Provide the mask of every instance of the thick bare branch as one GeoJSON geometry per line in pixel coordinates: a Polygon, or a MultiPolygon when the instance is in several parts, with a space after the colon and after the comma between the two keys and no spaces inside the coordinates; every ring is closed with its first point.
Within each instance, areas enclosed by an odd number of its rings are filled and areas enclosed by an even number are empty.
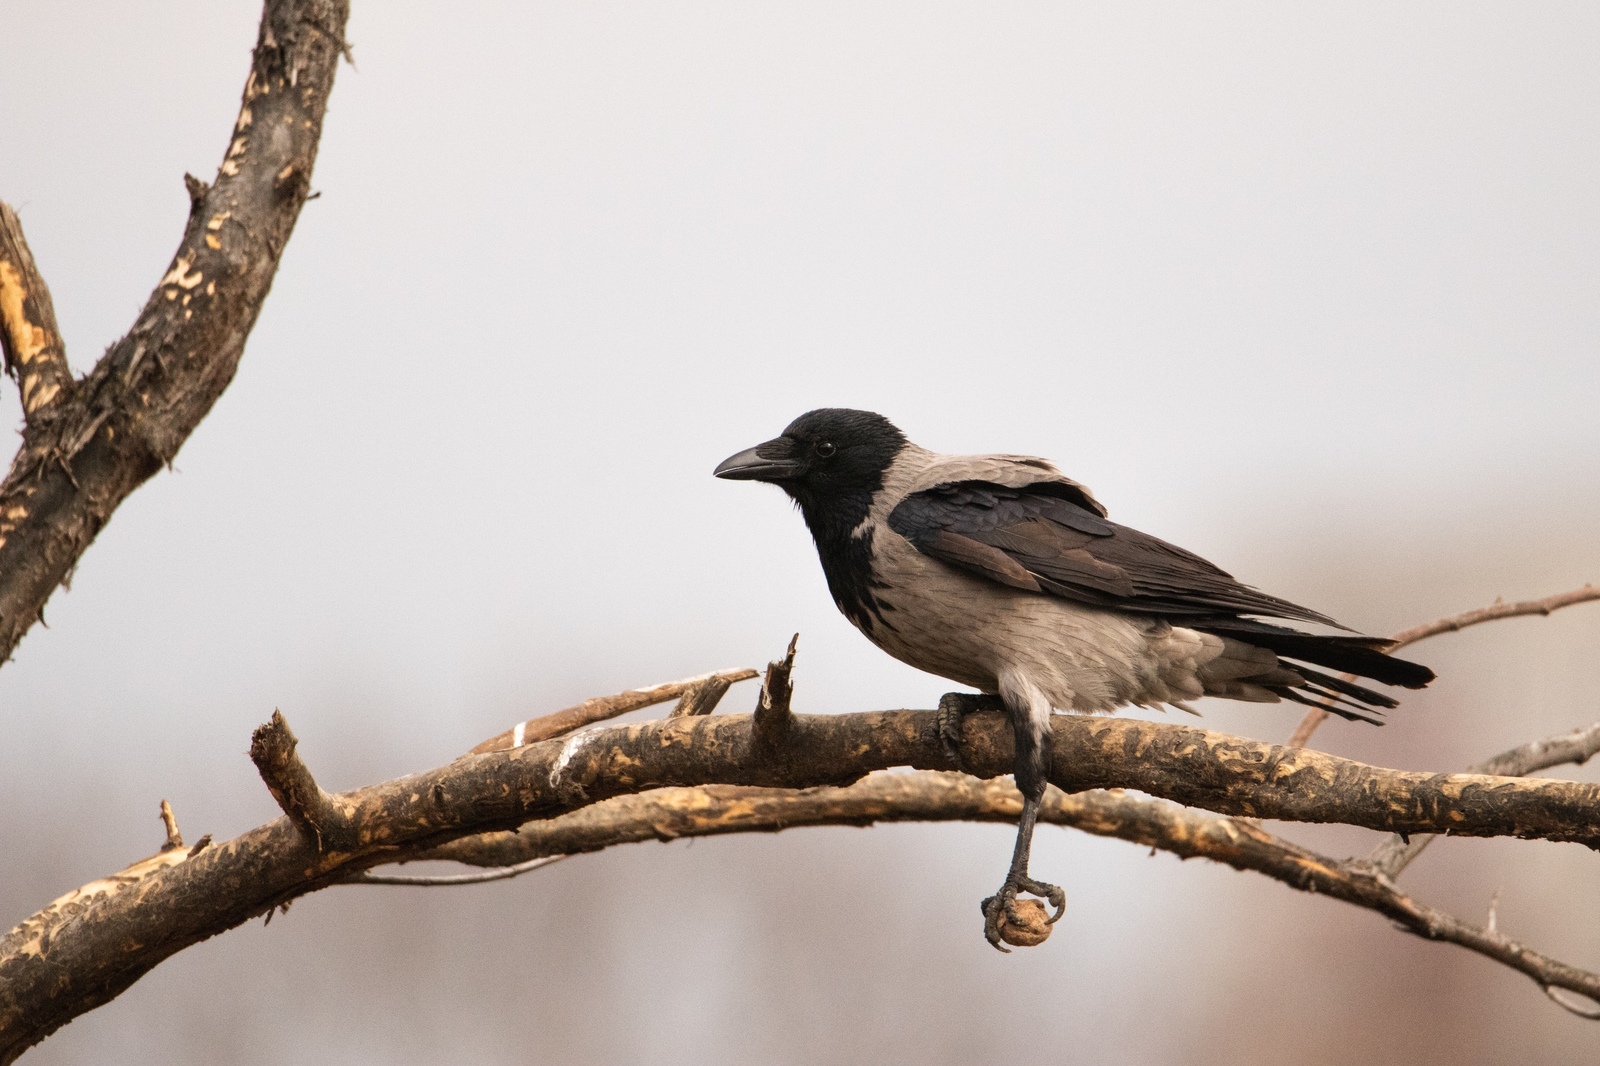
{"type": "MultiPolygon", "coordinates": [[[[348,848],[320,848],[285,817],[209,849],[169,852],[45,908],[0,940],[0,1062],[5,1062],[69,1019],[108,1000],[172,953],[311,891],[348,879],[363,869],[420,854],[454,839],[547,818],[601,799],[663,787],[721,783],[786,788],[844,784],[893,765],[942,770],[946,762],[933,712],[892,711],[837,715],[791,715],[780,758],[765,758],[755,747],[750,715],[701,716],[596,728],[566,738],[461,759],[429,772],[331,797],[348,826],[348,848]]],[[[1051,780],[1068,792],[1123,786],[1228,814],[1310,821],[1338,821],[1391,831],[1539,837],[1600,845],[1600,786],[1569,782],[1385,770],[1305,749],[1290,749],[1170,724],[1057,716],[1051,780]]],[[[996,777],[1012,767],[1012,735],[1001,714],[979,713],[966,718],[963,750],[972,770],[996,777]]]]}
{"type": "Polygon", "coordinates": [[[40,418],[31,419],[0,492],[0,663],[41,615],[45,603],[123,500],[174,456],[231,380],[308,191],[327,101],[343,46],[349,0],[267,0],[238,118],[213,185],[191,184],[193,208],[176,254],[129,333],[111,347],[85,379],[45,400],[48,383],[24,390],[40,418]]]}
{"type": "Polygon", "coordinates": [[[25,419],[28,424],[43,423],[71,394],[73,382],[49,290],[37,268],[14,209],[0,201],[0,347],[6,372],[18,382],[25,419]]]}
{"type": "Polygon", "coordinates": [[[519,723],[514,727],[483,742],[466,754],[473,755],[508,750],[567,735],[581,728],[680,697],[686,702],[693,700],[690,710],[683,710],[683,704],[673,713],[674,717],[709,714],[731,684],[759,676],[754,669],[738,669],[717,672],[607,696],[591,698],[571,707],[519,723]]]}
{"type": "MultiPolygon", "coordinates": [[[[1558,609],[1600,599],[1600,587],[1587,584],[1579,588],[1536,600],[1509,603],[1497,602],[1488,606],[1413,627],[1393,636],[1393,651],[1432,637],[1492,621],[1532,615],[1547,616],[1558,609]]],[[[1328,716],[1328,711],[1313,707],[1302,719],[1288,742],[1290,747],[1304,747],[1328,716]]],[[[1345,680],[1355,680],[1355,675],[1346,674],[1345,680]]]]}
{"type": "MultiPolygon", "coordinates": [[[[1546,768],[1567,764],[1581,765],[1600,751],[1600,722],[1588,727],[1514,748],[1469,767],[1467,772],[1512,777],[1524,776],[1546,768]]],[[[1395,835],[1375,849],[1367,860],[1371,867],[1393,880],[1427,848],[1435,836],[1419,834],[1406,837],[1395,835]]]]}

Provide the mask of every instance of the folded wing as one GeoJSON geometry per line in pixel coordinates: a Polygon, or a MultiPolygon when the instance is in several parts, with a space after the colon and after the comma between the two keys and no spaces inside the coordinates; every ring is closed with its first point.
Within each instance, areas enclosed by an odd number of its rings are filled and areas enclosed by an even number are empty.
{"type": "MultiPolygon", "coordinates": [[[[1014,457],[994,456],[942,463],[929,471],[888,516],[888,526],[924,554],[975,575],[1022,591],[1052,596],[1095,607],[1154,616],[1236,642],[1385,683],[1415,688],[1425,686],[1435,675],[1428,668],[1384,654],[1393,642],[1352,633],[1328,616],[1244,585],[1209,561],[1159,539],[1107,520],[1103,509],[1084,488],[1043,464],[1044,469],[1019,468],[1014,457]],[[1349,635],[1329,636],[1303,633],[1246,616],[1304,620],[1345,629],[1349,635]]],[[[1287,664],[1300,674],[1295,683],[1268,685],[1277,694],[1349,717],[1366,718],[1366,713],[1351,713],[1352,702],[1363,711],[1396,705],[1390,697],[1296,664],[1287,664]]]]}

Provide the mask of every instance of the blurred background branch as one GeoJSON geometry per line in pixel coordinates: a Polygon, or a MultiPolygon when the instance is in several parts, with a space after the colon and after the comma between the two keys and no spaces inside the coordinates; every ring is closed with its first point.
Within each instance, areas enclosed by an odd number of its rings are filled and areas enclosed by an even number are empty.
{"type": "MultiPolygon", "coordinates": [[[[1488,606],[1413,627],[1395,635],[1390,651],[1395,651],[1434,636],[1454,632],[1487,622],[1525,616],[1548,616],[1555,611],[1572,605],[1600,600],[1600,588],[1587,583],[1581,587],[1540,599],[1511,603],[1497,602],[1488,606]]],[[[1287,743],[1292,747],[1300,747],[1307,744],[1318,727],[1329,717],[1328,712],[1319,708],[1313,708],[1307,712],[1287,743]]],[[[1345,674],[1345,680],[1354,680],[1354,675],[1345,674]]]]}

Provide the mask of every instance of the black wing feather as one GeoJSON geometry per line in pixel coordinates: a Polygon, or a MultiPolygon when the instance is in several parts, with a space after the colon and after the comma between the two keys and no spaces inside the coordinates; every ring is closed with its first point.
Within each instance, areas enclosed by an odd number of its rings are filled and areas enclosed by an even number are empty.
{"type": "Polygon", "coordinates": [[[1048,489],[1048,483],[1017,489],[979,481],[945,483],[907,496],[890,514],[887,524],[926,555],[985,576],[993,574],[970,563],[978,549],[953,550],[959,537],[1006,554],[1036,579],[1042,591],[1087,605],[1161,615],[1202,617],[1254,614],[1339,625],[1325,615],[1247,587],[1205,559],[1151,536],[1107,520],[1048,489]]]}

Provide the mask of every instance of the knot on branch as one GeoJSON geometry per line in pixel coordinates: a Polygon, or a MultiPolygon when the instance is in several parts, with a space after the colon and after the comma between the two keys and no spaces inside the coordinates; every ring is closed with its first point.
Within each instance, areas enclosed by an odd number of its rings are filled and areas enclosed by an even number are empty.
{"type": "Polygon", "coordinates": [[[782,746],[789,733],[792,717],[790,705],[793,691],[792,673],[798,638],[798,633],[792,637],[783,659],[769,664],[766,671],[760,696],[752,719],[752,747],[759,756],[768,757],[775,755],[782,746]]]}
{"type": "Polygon", "coordinates": [[[342,850],[349,843],[351,828],[349,820],[329,795],[320,788],[297,752],[298,741],[281,712],[275,710],[271,719],[252,733],[250,756],[273,797],[285,814],[302,834],[312,840],[319,851],[342,850]]]}

